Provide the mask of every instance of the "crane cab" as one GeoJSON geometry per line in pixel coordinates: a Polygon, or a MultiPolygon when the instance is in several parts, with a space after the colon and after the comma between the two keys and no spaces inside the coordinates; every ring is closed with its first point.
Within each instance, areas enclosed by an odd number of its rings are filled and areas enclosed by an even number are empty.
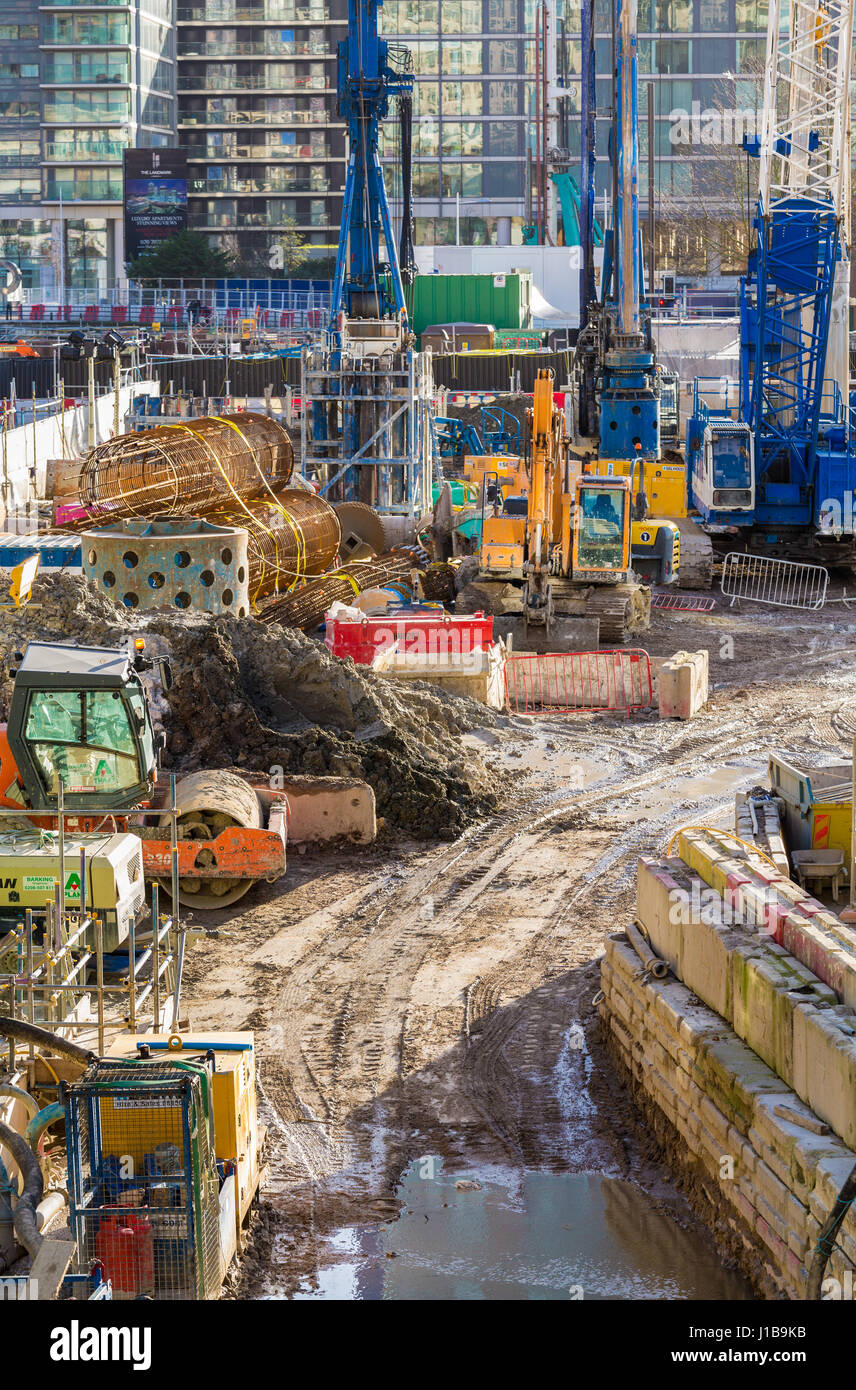
{"type": "Polygon", "coordinates": [[[584,476],[575,480],[572,565],[572,574],[575,581],[594,583],[612,583],[626,581],[630,572],[631,492],[629,478],[598,478],[584,476]]]}

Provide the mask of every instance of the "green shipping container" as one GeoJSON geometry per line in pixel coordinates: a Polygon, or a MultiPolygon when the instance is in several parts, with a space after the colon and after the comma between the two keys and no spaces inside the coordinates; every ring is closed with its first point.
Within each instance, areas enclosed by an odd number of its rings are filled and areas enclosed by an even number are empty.
{"type": "Polygon", "coordinates": [[[457,322],[490,323],[509,330],[528,329],[531,325],[531,306],[532,272],[522,271],[497,275],[417,275],[407,294],[412,329],[419,336],[428,326],[457,322]]]}

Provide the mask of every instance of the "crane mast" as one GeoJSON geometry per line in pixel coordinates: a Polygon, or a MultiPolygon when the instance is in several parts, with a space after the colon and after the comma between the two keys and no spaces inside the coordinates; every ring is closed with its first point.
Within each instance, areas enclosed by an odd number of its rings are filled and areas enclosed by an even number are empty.
{"type": "MultiPolygon", "coordinates": [[[[349,0],[348,38],[338,44],[337,67],[338,114],[348,125],[348,158],[337,259],[331,299],[330,328],[335,331],[341,314],[362,319],[382,319],[396,314],[407,320],[402,271],[393,233],[391,215],[378,152],[379,126],[387,115],[392,97],[400,98],[402,121],[409,124],[413,89],[412,57],[408,49],[391,46],[379,35],[382,0],[349,0]],[[385,246],[385,261],[381,261],[381,237],[385,246]]],[[[402,217],[403,243],[409,247],[410,199],[404,199],[402,217]]],[[[412,272],[412,264],[406,264],[405,274],[412,272]]]]}
{"type": "Polygon", "coordinates": [[[338,45],[337,66],[338,113],[348,126],[347,166],[336,264],[327,329],[303,348],[301,357],[302,435],[302,473],[330,502],[369,505],[385,515],[385,539],[389,544],[411,538],[415,519],[429,510],[432,484],[431,407],[433,388],[429,354],[418,352],[408,321],[405,288],[413,274],[412,215],[410,176],[413,68],[410,50],[390,44],[380,36],[382,0],[348,0],[348,37],[338,45]],[[379,156],[379,130],[396,99],[401,129],[402,208],[400,249],[396,247],[390,208],[379,156]]]}

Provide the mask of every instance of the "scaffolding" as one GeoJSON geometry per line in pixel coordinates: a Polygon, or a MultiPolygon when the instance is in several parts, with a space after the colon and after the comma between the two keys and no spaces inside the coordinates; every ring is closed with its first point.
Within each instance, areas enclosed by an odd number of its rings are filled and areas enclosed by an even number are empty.
{"type": "Polygon", "coordinates": [[[432,460],[430,423],[433,385],[430,351],[418,352],[391,341],[389,346],[350,339],[340,348],[332,335],[325,335],[318,343],[301,351],[301,393],[303,406],[301,428],[302,474],[329,501],[360,501],[384,514],[403,516],[414,521],[431,510],[432,460]]]}

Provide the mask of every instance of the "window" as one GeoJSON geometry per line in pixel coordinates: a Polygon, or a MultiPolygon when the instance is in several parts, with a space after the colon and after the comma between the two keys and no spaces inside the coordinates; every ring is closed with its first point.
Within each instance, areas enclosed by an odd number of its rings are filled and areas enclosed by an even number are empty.
{"type": "Polygon", "coordinates": [[[493,155],[515,156],[519,153],[521,126],[519,122],[490,122],[488,127],[489,153],[493,155]]]}
{"type": "MultiPolygon", "coordinates": [[[[491,73],[518,72],[518,61],[517,42],[513,40],[492,40],[487,43],[488,51],[488,69],[491,73]]],[[[527,46],[534,48],[534,44],[527,46]]]]}
{"type": "Polygon", "coordinates": [[[694,71],[715,74],[720,74],[733,69],[735,64],[735,39],[707,37],[703,41],[695,45],[694,71]]]}
{"type": "Polygon", "coordinates": [[[479,81],[458,82],[450,81],[442,84],[443,111],[444,116],[453,115],[482,115],[483,104],[483,84],[479,81]]]}
{"type": "Polygon", "coordinates": [[[522,197],[522,167],[516,162],[497,162],[485,165],[485,195],[496,197],[522,197]]]}
{"type": "Polygon", "coordinates": [[[107,44],[124,45],[130,42],[129,18],[125,15],[69,15],[55,14],[50,16],[45,26],[45,38],[47,43],[70,44],[107,44]]]}
{"type": "Polygon", "coordinates": [[[768,7],[767,0],[736,0],[736,9],[735,28],[737,32],[756,31],[764,31],[767,25],[768,15],[768,7]]]}
{"type": "Polygon", "coordinates": [[[698,29],[706,31],[721,32],[727,32],[731,27],[729,11],[729,0],[698,0],[698,29]]]}
{"type": "Polygon", "coordinates": [[[480,73],[482,69],[482,42],[464,41],[443,42],[442,57],[442,71],[444,75],[475,74],[480,73]]]}
{"type": "Polygon", "coordinates": [[[439,125],[436,120],[422,120],[418,122],[414,129],[414,154],[418,156],[435,157],[439,154],[439,125]]]}
{"type": "Polygon", "coordinates": [[[443,125],[442,140],[442,152],[444,156],[465,155],[480,155],[482,151],[482,122],[467,122],[445,121],[443,125]]]}
{"type": "Polygon", "coordinates": [[[420,40],[410,45],[413,56],[414,74],[421,75],[436,76],[439,72],[439,46],[437,42],[432,42],[420,40]]]}
{"type": "Polygon", "coordinates": [[[737,71],[742,72],[750,72],[762,75],[765,63],[765,40],[759,39],[737,40],[737,71]]]}
{"type": "Polygon", "coordinates": [[[413,167],[413,192],[415,197],[436,197],[439,193],[439,165],[435,163],[426,163],[416,162],[413,167]]]}
{"type": "MultiPolygon", "coordinates": [[[[689,41],[671,40],[661,40],[656,43],[655,53],[658,72],[666,74],[690,72],[690,51],[691,45],[689,41]]],[[[710,70],[707,52],[711,40],[706,38],[704,43],[698,44],[697,48],[703,56],[699,60],[705,65],[702,70],[706,71],[710,70]]]]}
{"type": "Polygon", "coordinates": [[[421,116],[439,116],[440,96],[440,86],[435,82],[417,81],[414,85],[414,116],[417,118],[421,116]]]}
{"type": "Polygon", "coordinates": [[[501,115],[518,114],[519,83],[511,81],[492,81],[488,84],[488,110],[491,115],[501,115]]]}
{"type": "Polygon", "coordinates": [[[517,0],[488,0],[488,28],[490,33],[509,33],[517,31],[517,0]]]}
{"type": "Polygon", "coordinates": [[[658,0],[656,9],[657,19],[656,27],[666,32],[690,32],[693,27],[693,7],[692,0],[658,0]]]}
{"type": "Polygon", "coordinates": [[[145,780],[131,725],[131,712],[118,692],[105,690],[89,691],[45,691],[31,693],[24,735],[48,795],[57,795],[60,781],[68,792],[78,794],[130,790],[145,780]]]}
{"type": "Polygon", "coordinates": [[[441,7],[443,34],[482,33],[482,5],[481,0],[445,0],[441,7]]]}

